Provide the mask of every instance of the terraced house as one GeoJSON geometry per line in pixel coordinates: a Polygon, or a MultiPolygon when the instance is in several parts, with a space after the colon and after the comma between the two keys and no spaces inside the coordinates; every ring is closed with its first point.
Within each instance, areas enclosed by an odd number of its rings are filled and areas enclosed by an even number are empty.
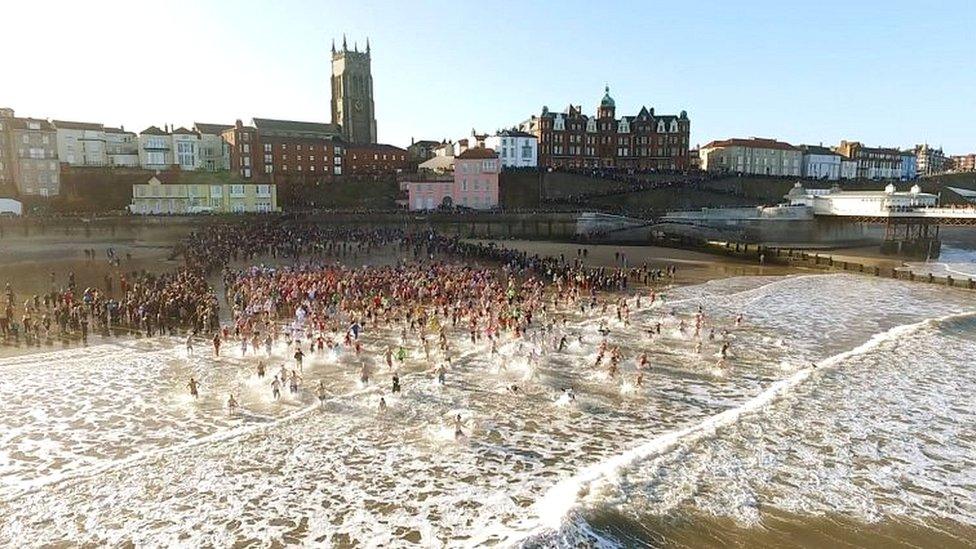
{"type": "Polygon", "coordinates": [[[170,215],[212,213],[263,213],[279,211],[277,204],[277,190],[275,185],[244,180],[228,172],[220,173],[170,171],[157,174],[149,179],[147,183],[133,185],[133,198],[129,210],[135,214],[158,215],[170,215]]]}

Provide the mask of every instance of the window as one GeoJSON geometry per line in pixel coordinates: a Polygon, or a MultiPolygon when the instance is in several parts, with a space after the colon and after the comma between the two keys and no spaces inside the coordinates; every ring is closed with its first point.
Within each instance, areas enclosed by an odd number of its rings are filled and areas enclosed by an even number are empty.
{"type": "Polygon", "coordinates": [[[183,167],[191,167],[195,165],[195,144],[191,142],[178,142],[177,147],[178,163],[183,167]]]}
{"type": "Polygon", "coordinates": [[[264,152],[267,153],[271,153],[272,151],[272,146],[270,143],[266,143],[265,145],[264,143],[264,152]]]}
{"type": "Polygon", "coordinates": [[[341,166],[337,165],[333,168],[333,171],[334,175],[341,175],[342,171],[341,166]]]}
{"type": "Polygon", "coordinates": [[[212,198],[221,198],[223,193],[222,192],[222,187],[219,185],[211,185],[211,188],[210,193],[212,198]]]}
{"type": "Polygon", "coordinates": [[[256,188],[256,195],[259,197],[266,197],[270,196],[270,185],[258,185],[256,188]]]}
{"type": "Polygon", "coordinates": [[[334,156],[333,162],[335,166],[340,166],[341,164],[341,157],[336,156],[335,158],[334,156]]]}
{"type": "Polygon", "coordinates": [[[269,174],[271,174],[273,171],[273,165],[269,164],[266,164],[264,167],[264,173],[269,174]]]}
{"type": "Polygon", "coordinates": [[[244,185],[230,185],[230,196],[232,197],[239,198],[244,196],[244,185]]]}
{"type": "Polygon", "coordinates": [[[309,167],[309,171],[315,172],[313,171],[315,171],[315,167],[316,166],[312,165],[309,167]]]}

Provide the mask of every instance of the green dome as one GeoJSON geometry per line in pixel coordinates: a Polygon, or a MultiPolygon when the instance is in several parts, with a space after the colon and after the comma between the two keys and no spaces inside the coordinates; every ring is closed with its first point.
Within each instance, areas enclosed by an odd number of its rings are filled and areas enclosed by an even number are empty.
{"type": "Polygon", "coordinates": [[[609,88],[607,85],[605,88],[605,94],[601,102],[601,107],[615,107],[615,103],[613,99],[609,95],[609,88]]]}

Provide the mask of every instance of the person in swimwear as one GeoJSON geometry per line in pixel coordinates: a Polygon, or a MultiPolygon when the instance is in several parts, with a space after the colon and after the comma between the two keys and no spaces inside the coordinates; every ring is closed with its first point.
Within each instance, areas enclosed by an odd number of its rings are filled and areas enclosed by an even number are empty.
{"type": "Polygon", "coordinates": [[[271,384],[273,397],[274,400],[279,400],[281,395],[281,383],[276,374],[271,384]]]}
{"type": "Polygon", "coordinates": [[[191,395],[195,398],[198,398],[198,390],[199,384],[192,376],[187,386],[191,395]]]}
{"type": "Polygon", "coordinates": [[[392,392],[397,393],[401,392],[400,377],[399,379],[398,373],[394,372],[392,379],[392,392]]]}
{"type": "Polygon", "coordinates": [[[464,435],[462,428],[461,414],[457,414],[455,418],[455,428],[454,435],[456,439],[462,438],[464,435]]]}

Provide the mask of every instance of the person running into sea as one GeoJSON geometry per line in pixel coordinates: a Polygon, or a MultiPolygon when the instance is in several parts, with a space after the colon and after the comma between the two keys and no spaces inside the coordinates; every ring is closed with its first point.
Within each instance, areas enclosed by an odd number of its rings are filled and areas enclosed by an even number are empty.
{"type": "Polygon", "coordinates": [[[398,373],[394,372],[392,378],[392,387],[391,391],[394,393],[401,393],[401,388],[400,379],[398,373]]]}
{"type": "Polygon", "coordinates": [[[264,378],[266,373],[265,366],[263,362],[264,361],[259,361],[258,365],[257,366],[257,376],[260,378],[264,378]]]}
{"type": "Polygon", "coordinates": [[[193,336],[192,332],[188,333],[186,338],[185,343],[186,352],[188,356],[193,354],[193,336]]]}
{"type": "Polygon", "coordinates": [[[455,429],[454,433],[455,439],[459,439],[465,436],[462,429],[462,424],[461,415],[457,414],[455,418],[455,429]]]}
{"type": "Polygon", "coordinates": [[[279,400],[281,395],[281,383],[279,380],[277,375],[276,375],[271,383],[273,399],[275,400],[279,400]]]}
{"type": "Polygon", "coordinates": [[[293,395],[299,392],[299,387],[301,378],[296,370],[291,370],[291,375],[289,379],[289,383],[290,391],[293,395]]]}
{"type": "Polygon", "coordinates": [[[235,398],[233,394],[229,394],[227,401],[227,407],[230,414],[235,413],[239,405],[235,398]]]}
{"type": "Polygon", "coordinates": [[[301,348],[297,348],[294,354],[294,358],[299,371],[303,371],[303,360],[304,354],[301,348]]]}
{"type": "Polygon", "coordinates": [[[187,386],[192,397],[198,398],[198,390],[199,384],[192,376],[187,386]]]}
{"type": "Polygon", "coordinates": [[[219,354],[221,345],[221,340],[220,333],[218,332],[214,334],[213,340],[214,356],[219,358],[219,354]]]}
{"type": "Polygon", "coordinates": [[[360,381],[363,385],[367,385],[369,382],[369,371],[368,366],[365,361],[362,364],[360,375],[360,381]]]}

